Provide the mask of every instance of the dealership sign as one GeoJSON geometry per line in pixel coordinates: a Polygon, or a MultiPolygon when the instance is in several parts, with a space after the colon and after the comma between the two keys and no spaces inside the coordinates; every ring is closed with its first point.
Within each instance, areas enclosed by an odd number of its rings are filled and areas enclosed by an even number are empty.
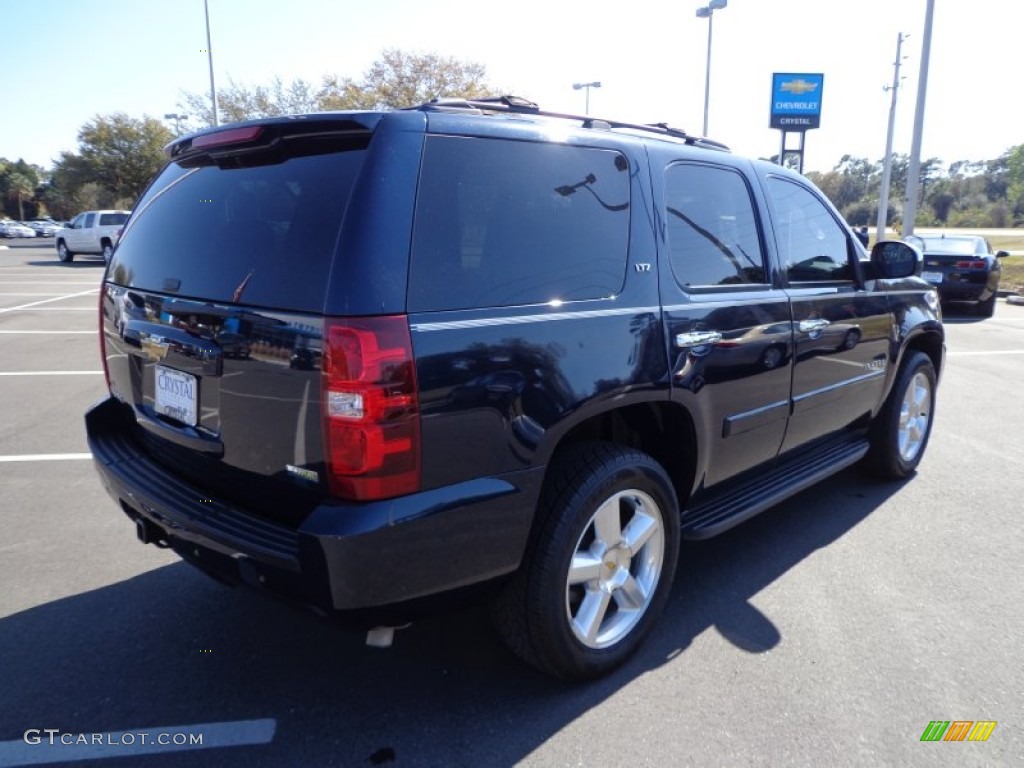
{"type": "Polygon", "coordinates": [[[824,75],[820,73],[812,74],[773,73],[770,127],[790,131],[801,131],[819,127],[820,123],[821,103],[824,75]]]}

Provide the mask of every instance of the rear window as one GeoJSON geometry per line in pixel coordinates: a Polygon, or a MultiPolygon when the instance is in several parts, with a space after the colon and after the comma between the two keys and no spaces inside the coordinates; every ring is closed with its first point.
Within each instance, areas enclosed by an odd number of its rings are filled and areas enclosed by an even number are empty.
{"type": "Polygon", "coordinates": [[[102,226],[117,226],[122,225],[127,221],[129,213],[105,213],[100,215],[100,219],[99,224],[102,226]]]}
{"type": "Polygon", "coordinates": [[[351,189],[365,157],[364,148],[346,151],[303,155],[274,164],[252,164],[247,167],[222,167],[206,164],[185,168],[176,163],[167,166],[136,207],[135,216],[117,248],[108,273],[112,282],[134,288],[214,301],[311,312],[321,311],[334,247],[351,189]]]}
{"type": "Polygon", "coordinates": [[[629,217],[629,175],[627,159],[616,151],[563,145],[489,139],[434,136],[426,140],[416,207],[408,301],[409,311],[445,310],[605,298],[617,294],[623,286],[627,261],[629,217]]]}
{"type": "Polygon", "coordinates": [[[924,237],[919,239],[922,244],[923,250],[953,254],[964,255],[973,255],[985,252],[985,248],[980,247],[980,242],[972,239],[940,238],[924,237]]]}

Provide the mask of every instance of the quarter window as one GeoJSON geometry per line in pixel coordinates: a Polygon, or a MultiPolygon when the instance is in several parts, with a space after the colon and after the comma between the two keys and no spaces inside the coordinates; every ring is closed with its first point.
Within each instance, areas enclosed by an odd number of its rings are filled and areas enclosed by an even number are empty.
{"type": "Polygon", "coordinates": [[[845,232],[823,203],[809,191],[796,183],[776,177],[770,177],[767,183],[772,201],[780,257],[790,283],[852,280],[852,273],[849,259],[848,240],[845,232]]]}
{"type": "Polygon", "coordinates": [[[669,167],[666,172],[667,225],[670,260],[673,273],[678,283],[685,288],[728,285],[763,284],[767,281],[757,223],[748,187],[740,174],[732,169],[704,165],[678,164],[669,167]]]}
{"type": "Polygon", "coordinates": [[[616,295],[624,283],[628,252],[629,206],[629,167],[625,157],[616,151],[563,145],[477,138],[434,136],[426,140],[416,207],[408,301],[410,311],[446,310],[606,298],[616,295]]]}

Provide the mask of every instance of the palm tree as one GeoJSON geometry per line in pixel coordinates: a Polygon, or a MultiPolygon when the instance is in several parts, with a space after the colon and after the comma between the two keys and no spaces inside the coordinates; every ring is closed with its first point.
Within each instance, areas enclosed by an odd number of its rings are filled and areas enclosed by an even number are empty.
{"type": "Polygon", "coordinates": [[[19,211],[19,220],[24,220],[23,202],[27,199],[31,199],[34,192],[34,187],[30,179],[22,174],[15,172],[8,175],[8,196],[17,200],[19,211]]]}

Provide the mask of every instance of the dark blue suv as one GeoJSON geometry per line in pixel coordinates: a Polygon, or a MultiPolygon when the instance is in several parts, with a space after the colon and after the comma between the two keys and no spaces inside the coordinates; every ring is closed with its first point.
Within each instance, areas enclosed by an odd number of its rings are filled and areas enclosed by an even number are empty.
{"type": "Polygon", "coordinates": [[[516,653],[541,669],[568,678],[596,677],[626,660],[653,626],[672,585],[682,539],[711,537],[858,461],[886,477],[912,474],[928,442],[945,342],[935,290],[920,278],[920,254],[906,243],[879,242],[868,256],[834,208],[805,178],[778,166],[733,155],[722,145],[669,128],[544,113],[528,101],[505,99],[435,103],[402,111],[317,114],[260,120],[186,136],[168,146],[169,162],[137,204],[105,274],[100,331],[109,397],[87,413],[88,439],[104,484],[145,542],[169,548],[219,580],[255,586],[340,617],[386,644],[391,628],[451,600],[488,599],[501,635],[516,653]]]}

